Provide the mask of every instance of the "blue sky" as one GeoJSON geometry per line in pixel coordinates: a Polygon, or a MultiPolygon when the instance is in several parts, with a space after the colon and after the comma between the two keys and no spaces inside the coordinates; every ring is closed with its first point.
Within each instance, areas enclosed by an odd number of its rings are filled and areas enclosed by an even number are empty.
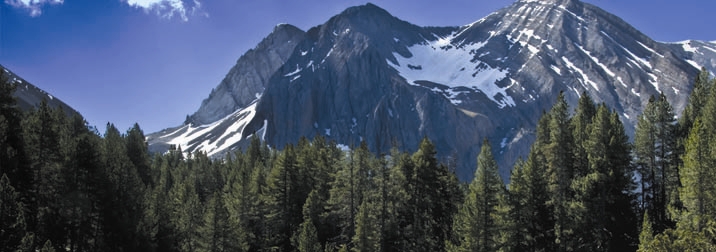
{"type": "MultiPolygon", "coordinates": [[[[0,5],[0,63],[32,83],[58,97],[82,113],[91,125],[97,125],[102,132],[107,121],[114,123],[121,129],[127,129],[137,121],[147,133],[182,124],[187,115],[197,110],[201,102],[220,81],[243,53],[253,47],[279,23],[290,23],[304,30],[322,23],[348,7],[367,3],[366,1],[350,0],[320,1],[314,0],[26,0],[4,0],[0,5]]],[[[713,28],[712,14],[716,9],[716,1],[692,0],[584,0],[619,16],[649,36],[659,41],[677,41],[689,39],[716,40],[716,33],[713,28]]],[[[372,2],[401,19],[420,25],[443,26],[468,24],[514,2],[510,0],[493,0],[393,1],[373,0],[372,2]]]]}

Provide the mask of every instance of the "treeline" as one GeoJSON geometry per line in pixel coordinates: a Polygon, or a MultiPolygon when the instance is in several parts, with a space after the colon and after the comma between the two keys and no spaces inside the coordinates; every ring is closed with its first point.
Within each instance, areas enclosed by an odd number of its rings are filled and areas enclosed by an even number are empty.
{"type": "Polygon", "coordinates": [[[14,86],[3,76],[0,84],[0,251],[514,251],[716,251],[716,125],[716,94],[711,94],[714,84],[705,70],[697,78],[687,107],[678,121],[664,96],[652,97],[638,122],[634,142],[630,143],[618,114],[602,104],[597,104],[584,92],[576,108],[571,110],[562,95],[538,123],[535,142],[528,156],[516,163],[508,185],[503,184],[489,143],[484,141],[473,182],[461,185],[449,167],[437,161],[435,147],[425,138],[413,154],[393,149],[375,156],[364,143],[347,151],[319,136],[312,141],[304,139],[279,151],[269,148],[254,136],[246,149],[219,161],[200,153],[185,156],[179,148],[150,157],[142,130],[136,125],[124,133],[109,123],[102,135],[79,116],[71,116],[42,102],[35,111],[19,112],[12,96],[14,86]]]}

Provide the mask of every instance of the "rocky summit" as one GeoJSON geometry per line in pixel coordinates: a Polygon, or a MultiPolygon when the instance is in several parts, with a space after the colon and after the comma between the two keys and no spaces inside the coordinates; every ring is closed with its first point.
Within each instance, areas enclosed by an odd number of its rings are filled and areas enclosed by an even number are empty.
{"type": "Polygon", "coordinates": [[[164,151],[173,144],[186,152],[203,151],[213,156],[221,156],[243,147],[251,135],[258,135],[271,146],[279,149],[304,137],[324,136],[348,147],[365,140],[372,151],[386,153],[393,146],[413,152],[423,137],[432,139],[442,160],[455,168],[459,178],[470,179],[475,169],[477,153],[484,137],[491,141],[503,178],[507,178],[514,161],[527,153],[534,136],[535,123],[544,111],[549,110],[559,93],[563,92],[573,107],[583,92],[590,94],[595,100],[617,110],[632,135],[636,120],[650,96],[664,93],[677,112],[684,108],[693,81],[701,65],[714,72],[716,47],[712,42],[691,41],[668,43],[654,41],[621,19],[593,5],[574,0],[521,0],[468,25],[452,27],[420,27],[399,19],[374,4],[348,8],[325,23],[304,31],[290,25],[279,25],[255,48],[244,54],[223,80],[202,103],[197,112],[187,117],[185,124],[150,134],[147,138],[151,151],[164,151]]]}

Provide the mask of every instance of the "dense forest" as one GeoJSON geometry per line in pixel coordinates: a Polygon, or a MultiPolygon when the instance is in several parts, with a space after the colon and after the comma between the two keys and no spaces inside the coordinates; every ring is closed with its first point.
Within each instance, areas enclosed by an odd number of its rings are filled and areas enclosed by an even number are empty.
{"type": "Polygon", "coordinates": [[[678,119],[664,96],[653,97],[638,120],[635,136],[631,142],[617,113],[583,93],[576,108],[571,109],[560,94],[551,110],[543,113],[535,133],[536,140],[528,156],[517,162],[506,186],[502,180],[489,143],[484,141],[473,181],[466,185],[457,180],[450,166],[439,162],[431,140],[423,139],[415,153],[400,152],[396,149],[370,152],[365,142],[347,150],[321,137],[302,140],[281,150],[271,149],[254,136],[248,147],[221,160],[210,159],[205,153],[183,154],[180,148],[150,156],[142,130],[136,125],[124,133],[108,123],[102,135],[78,115],[71,116],[42,102],[34,111],[19,111],[12,94],[15,86],[3,75],[0,82],[0,251],[572,251],[716,251],[716,91],[714,81],[704,69],[695,81],[689,104],[678,119]]]}

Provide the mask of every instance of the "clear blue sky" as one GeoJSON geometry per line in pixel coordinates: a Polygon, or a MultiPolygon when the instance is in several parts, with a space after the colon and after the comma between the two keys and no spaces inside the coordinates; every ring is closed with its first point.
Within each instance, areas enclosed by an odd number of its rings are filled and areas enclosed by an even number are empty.
{"type": "MultiPolygon", "coordinates": [[[[270,0],[96,0],[4,0],[0,5],[0,62],[30,82],[58,97],[82,113],[92,125],[97,125],[102,132],[107,122],[113,122],[121,129],[127,129],[137,121],[147,133],[181,124],[187,114],[193,113],[243,53],[253,47],[279,23],[289,23],[305,30],[326,21],[332,16],[351,6],[365,4],[365,1],[351,0],[317,1],[270,0]]],[[[716,0],[585,0],[621,17],[649,36],[659,41],[679,41],[689,39],[716,40],[716,30],[713,24],[713,14],[716,10],[716,0]]],[[[375,0],[371,1],[399,18],[415,24],[435,26],[462,25],[475,21],[498,9],[511,4],[512,0],[495,0],[391,1],[375,0]]]]}

